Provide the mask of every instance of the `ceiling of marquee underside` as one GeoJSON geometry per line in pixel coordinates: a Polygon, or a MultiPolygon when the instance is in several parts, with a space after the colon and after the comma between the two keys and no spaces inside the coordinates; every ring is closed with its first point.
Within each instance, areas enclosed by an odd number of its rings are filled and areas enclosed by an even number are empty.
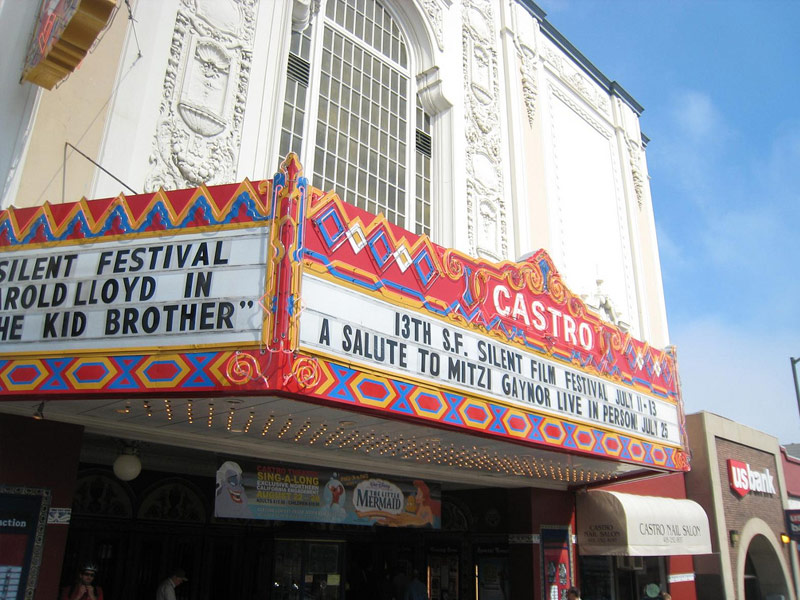
{"type": "MultiPolygon", "coordinates": [[[[601,482],[639,473],[654,473],[637,465],[548,450],[507,442],[496,438],[425,426],[402,420],[387,419],[280,397],[266,397],[130,400],[122,399],[48,400],[42,408],[45,419],[84,425],[86,433],[82,461],[111,465],[123,441],[138,441],[144,469],[214,475],[219,457],[239,456],[268,461],[323,466],[437,480],[447,487],[536,487],[558,489],[601,482]]],[[[0,412],[32,416],[41,405],[36,401],[0,402],[0,412]]]]}

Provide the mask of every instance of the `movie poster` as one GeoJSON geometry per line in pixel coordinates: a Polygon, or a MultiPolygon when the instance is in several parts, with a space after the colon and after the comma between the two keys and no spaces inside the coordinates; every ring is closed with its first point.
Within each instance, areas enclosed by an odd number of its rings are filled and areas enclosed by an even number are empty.
{"type": "Polygon", "coordinates": [[[572,569],[570,549],[570,529],[563,527],[541,527],[540,532],[540,544],[542,555],[542,560],[544,592],[543,599],[548,600],[567,600],[567,591],[572,585],[572,569]]]}
{"type": "Polygon", "coordinates": [[[378,525],[393,527],[441,527],[441,492],[439,486],[422,480],[405,480],[359,472],[351,472],[322,468],[302,467],[262,462],[238,462],[229,460],[220,465],[216,476],[215,516],[231,518],[354,524],[367,526],[378,525]]]}
{"type": "Polygon", "coordinates": [[[41,563],[44,535],[50,500],[50,491],[46,489],[5,486],[0,486],[0,600],[32,600],[35,591],[39,568],[41,563]]]}

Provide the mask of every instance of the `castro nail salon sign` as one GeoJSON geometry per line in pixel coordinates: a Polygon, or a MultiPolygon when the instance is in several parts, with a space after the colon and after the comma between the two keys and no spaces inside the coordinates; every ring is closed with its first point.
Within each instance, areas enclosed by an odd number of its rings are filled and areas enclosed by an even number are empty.
{"type": "Polygon", "coordinates": [[[755,470],[747,463],[729,458],[727,462],[728,467],[729,481],[731,489],[740,497],[745,497],[748,493],[753,492],[768,495],[776,495],[773,476],[767,468],[760,470],[755,470]]]}
{"type": "Polygon", "coordinates": [[[44,342],[49,350],[65,350],[149,346],[180,346],[256,342],[261,339],[263,310],[260,303],[265,287],[266,235],[262,227],[242,230],[219,231],[211,235],[200,233],[131,239],[87,245],[71,245],[3,252],[0,256],[0,341],[6,350],[17,352],[40,351],[44,342]]]}

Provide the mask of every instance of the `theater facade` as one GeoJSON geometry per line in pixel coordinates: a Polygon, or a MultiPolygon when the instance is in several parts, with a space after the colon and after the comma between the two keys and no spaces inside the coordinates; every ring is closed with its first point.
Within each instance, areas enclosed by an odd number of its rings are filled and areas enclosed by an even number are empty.
{"type": "Polygon", "coordinates": [[[296,154],[288,155],[274,179],[4,211],[0,214],[0,434],[4,540],[17,540],[6,562],[21,599],[52,597],[86,559],[98,562],[107,599],[146,597],[174,565],[188,570],[189,582],[178,588],[179,597],[208,598],[222,593],[268,598],[390,598],[416,570],[433,598],[554,598],[585,579],[596,582],[583,598],[635,598],[647,583],[695,597],[693,580],[673,580],[667,556],[710,552],[706,514],[690,500],[598,491],[603,484],[689,470],[688,447],[674,354],[651,346],[598,316],[564,284],[554,261],[543,249],[521,262],[491,262],[448,249],[308,184],[296,154]],[[620,577],[643,565],[642,556],[657,557],[634,583],[620,577]]]}

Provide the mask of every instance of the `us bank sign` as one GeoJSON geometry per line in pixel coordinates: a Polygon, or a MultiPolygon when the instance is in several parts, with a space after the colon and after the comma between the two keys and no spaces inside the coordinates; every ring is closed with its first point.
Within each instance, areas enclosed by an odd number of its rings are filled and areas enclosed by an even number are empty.
{"type": "Polygon", "coordinates": [[[754,492],[767,495],[773,495],[777,494],[774,483],[774,479],[768,468],[760,470],[752,469],[749,463],[744,462],[733,459],[727,460],[730,487],[741,498],[747,496],[750,492],[754,492]]]}
{"type": "Polygon", "coordinates": [[[635,339],[600,318],[567,289],[550,257],[543,250],[521,263],[483,261],[443,247],[343,202],[336,194],[309,187],[295,155],[289,156],[273,180],[25,209],[10,209],[0,214],[0,392],[5,399],[36,396],[105,395],[274,394],[512,440],[670,470],[688,470],[682,410],[673,355],[635,339]]]}

